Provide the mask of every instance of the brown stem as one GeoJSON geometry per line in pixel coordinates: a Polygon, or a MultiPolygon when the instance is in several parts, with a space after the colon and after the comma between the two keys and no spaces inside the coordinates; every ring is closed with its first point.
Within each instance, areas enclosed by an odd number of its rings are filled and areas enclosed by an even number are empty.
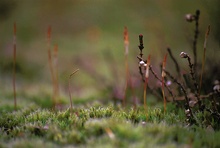
{"type": "Polygon", "coordinates": [[[68,82],[68,87],[69,95],[70,99],[69,97],[70,101],[70,111],[71,113],[73,108],[72,99],[71,93],[70,82],[71,78],[75,73],[79,71],[79,69],[76,69],[75,71],[70,74],[68,82]]]}
{"type": "Polygon", "coordinates": [[[55,85],[54,88],[55,86],[54,92],[55,90],[54,94],[56,99],[59,95],[59,85],[58,78],[59,80],[58,76],[59,78],[58,73],[58,47],[57,43],[54,47],[54,65],[55,69],[54,84],[55,85]]]}
{"type": "Polygon", "coordinates": [[[197,65],[197,43],[199,31],[198,27],[199,29],[199,19],[200,11],[198,10],[196,11],[195,20],[195,29],[194,36],[193,47],[194,61],[194,71],[196,71],[197,65]]]}
{"type": "Polygon", "coordinates": [[[200,84],[199,93],[200,95],[202,85],[202,81],[204,69],[205,62],[206,52],[206,46],[208,37],[210,30],[210,24],[207,29],[206,36],[205,34],[204,48],[203,56],[202,65],[202,71],[200,77],[200,84]]]}
{"type": "Polygon", "coordinates": [[[194,66],[191,62],[191,59],[188,54],[186,54],[190,69],[190,74],[193,81],[193,82],[195,89],[195,95],[198,100],[198,103],[200,110],[202,105],[199,95],[199,91],[198,84],[195,77],[195,73],[193,67],[194,66]]]}
{"type": "Polygon", "coordinates": [[[178,73],[178,78],[180,78],[181,77],[179,65],[177,61],[173,55],[171,50],[168,46],[167,50],[169,54],[175,65],[177,73],[178,73]]]}
{"type": "Polygon", "coordinates": [[[16,23],[14,23],[14,32],[13,47],[13,87],[14,101],[14,110],[17,110],[17,106],[16,91],[16,23]]]}
{"type": "Polygon", "coordinates": [[[174,82],[175,83],[180,87],[184,94],[187,108],[188,110],[189,108],[191,117],[193,117],[193,114],[189,104],[189,99],[187,95],[187,93],[185,89],[181,83],[177,81],[177,79],[172,76],[168,71],[164,70],[164,71],[174,82]]]}
{"type": "Polygon", "coordinates": [[[53,87],[53,94],[52,98],[53,106],[54,107],[56,106],[55,93],[55,79],[53,67],[52,62],[51,48],[50,50],[51,46],[50,48],[51,44],[51,26],[48,27],[47,35],[47,39],[48,53],[48,59],[49,67],[52,79],[53,87]]]}
{"type": "MultiPolygon", "coordinates": [[[[157,80],[159,80],[162,84],[162,80],[158,77],[156,73],[153,69],[151,65],[150,64],[150,68],[149,66],[151,72],[157,80]]],[[[175,96],[174,96],[173,92],[172,92],[170,87],[168,87],[165,83],[164,85],[172,97],[174,102],[175,101],[176,102],[175,96]]]]}

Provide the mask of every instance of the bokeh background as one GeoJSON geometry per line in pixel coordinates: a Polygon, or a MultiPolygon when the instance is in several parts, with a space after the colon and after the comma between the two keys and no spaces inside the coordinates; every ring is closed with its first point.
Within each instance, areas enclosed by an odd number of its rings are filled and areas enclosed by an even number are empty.
{"type": "MultiPolygon", "coordinates": [[[[211,33],[208,40],[207,49],[207,67],[219,64],[220,23],[219,16],[220,12],[218,8],[220,4],[219,0],[200,0],[188,1],[166,0],[140,0],[138,1],[130,0],[58,0],[0,0],[0,94],[6,98],[13,98],[12,77],[13,53],[13,25],[15,21],[17,25],[17,83],[18,99],[29,98],[45,94],[52,95],[52,85],[47,56],[47,41],[46,37],[48,25],[52,27],[52,36],[51,40],[52,48],[56,43],[58,46],[58,58],[59,80],[60,95],[64,98],[68,99],[68,78],[72,71],[78,68],[81,70],[71,79],[73,96],[82,100],[90,98],[94,100],[99,99],[107,100],[113,96],[115,88],[119,94],[125,87],[124,49],[123,32],[124,26],[128,26],[129,36],[129,65],[133,83],[136,88],[137,97],[141,98],[143,94],[137,92],[142,88],[138,68],[138,61],[136,57],[139,53],[138,46],[138,34],[144,34],[144,56],[151,54],[153,67],[155,65],[155,70],[159,72],[161,62],[168,46],[171,48],[174,55],[180,64],[183,72],[188,70],[187,63],[182,61],[179,57],[179,52],[184,51],[192,55],[192,44],[194,36],[194,30],[195,24],[186,22],[184,18],[185,14],[190,13],[194,14],[198,8],[201,12],[199,23],[198,54],[198,60],[202,60],[203,45],[206,29],[209,24],[211,25],[211,33]]],[[[172,61],[168,58],[167,69],[174,73],[175,71],[172,61]]],[[[213,73],[209,72],[211,77],[213,73]]]]}

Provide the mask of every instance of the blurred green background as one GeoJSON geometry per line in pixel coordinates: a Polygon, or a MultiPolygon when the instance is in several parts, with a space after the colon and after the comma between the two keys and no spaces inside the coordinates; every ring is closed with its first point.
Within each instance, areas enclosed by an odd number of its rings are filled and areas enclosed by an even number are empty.
{"type": "MultiPolygon", "coordinates": [[[[58,62],[60,90],[61,96],[67,96],[68,77],[74,69],[81,69],[72,79],[72,92],[74,97],[83,98],[97,96],[100,98],[111,97],[107,90],[112,90],[113,87],[123,91],[125,83],[124,52],[123,32],[124,26],[128,26],[130,44],[129,49],[129,65],[134,85],[138,88],[142,88],[138,68],[138,61],[136,57],[139,52],[138,47],[138,34],[144,34],[144,57],[151,53],[153,66],[159,72],[159,65],[162,60],[168,46],[171,48],[174,55],[182,66],[183,72],[188,70],[187,63],[179,59],[179,52],[184,51],[192,55],[192,45],[194,34],[194,23],[185,22],[184,15],[188,13],[194,14],[197,9],[201,11],[199,27],[200,32],[198,40],[198,58],[200,61],[202,57],[204,37],[206,29],[209,24],[211,25],[211,32],[207,46],[207,64],[218,64],[219,60],[219,40],[220,28],[219,11],[218,7],[220,2],[216,0],[209,1],[209,0],[180,1],[174,0],[140,0],[138,1],[130,0],[58,0],[0,0],[0,90],[1,95],[5,93],[12,97],[12,74],[13,52],[13,23],[17,22],[17,84],[18,98],[25,97],[25,95],[40,95],[44,92],[48,93],[52,93],[52,85],[48,63],[46,35],[48,26],[52,25],[52,48],[56,43],[58,46],[58,62]]],[[[172,61],[168,59],[167,69],[175,72],[172,61]]],[[[141,97],[142,93],[136,95],[141,97]]]]}

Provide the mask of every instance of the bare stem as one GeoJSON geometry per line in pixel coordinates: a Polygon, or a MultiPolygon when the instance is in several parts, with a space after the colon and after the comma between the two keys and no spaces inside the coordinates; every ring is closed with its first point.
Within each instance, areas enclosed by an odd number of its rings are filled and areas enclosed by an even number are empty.
{"type": "Polygon", "coordinates": [[[148,116],[147,103],[147,96],[146,98],[147,91],[147,87],[148,83],[149,73],[150,60],[150,56],[149,54],[146,67],[145,76],[144,91],[144,107],[146,115],[146,120],[148,120],[148,116]]]}
{"type": "Polygon", "coordinates": [[[52,99],[54,108],[56,104],[55,96],[54,93],[55,95],[55,79],[53,67],[52,62],[51,48],[50,50],[51,46],[50,48],[51,44],[51,26],[48,27],[47,35],[47,39],[48,53],[48,59],[49,67],[52,79],[53,87],[53,96],[52,99]]]}
{"type": "Polygon", "coordinates": [[[191,59],[189,55],[187,54],[186,54],[190,69],[190,74],[193,81],[193,82],[195,89],[195,95],[198,101],[199,108],[201,109],[201,104],[202,106],[201,101],[199,95],[199,91],[198,84],[195,77],[195,73],[193,67],[194,65],[191,63],[191,59]]]}
{"type": "Polygon", "coordinates": [[[16,91],[16,21],[14,24],[14,32],[13,47],[13,86],[14,100],[14,110],[17,110],[17,106],[16,91]]]}
{"type": "Polygon", "coordinates": [[[198,10],[196,11],[195,20],[195,29],[194,36],[193,47],[194,61],[194,71],[196,71],[197,65],[197,43],[199,31],[198,27],[199,29],[199,19],[200,11],[198,10]]]}
{"type": "MultiPolygon", "coordinates": [[[[150,68],[149,66],[151,72],[157,80],[159,80],[162,84],[162,80],[161,80],[153,69],[151,65],[150,64],[150,68]]],[[[170,86],[169,88],[165,83],[164,85],[172,97],[174,102],[175,101],[176,101],[175,97],[172,91],[171,90],[170,86]]]]}
{"type": "Polygon", "coordinates": [[[171,75],[168,71],[164,70],[164,71],[173,81],[175,83],[180,87],[184,94],[186,103],[185,102],[185,107],[186,105],[187,109],[189,109],[191,117],[193,117],[193,114],[189,104],[189,99],[187,95],[187,93],[185,89],[181,83],[179,82],[178,81],[178,80],[171,75]]]}
{"type": "Polygon", "coordinates": [[[71,78],[75,73],[79,71],[79,69],[76,69],[75,71],[70,74],[68,82],[68,89],[69,87],[68,91],[69,90],[70,104],[70,111],[72,112],[73,107],[72,100],[71,91],[70,82],[71,78]]]}
{"type": "Polygon", "coordinates": [[[200,84],[199,93],[200,95],[202,85],[202,81],[204,69],[205,62],[206,52],[206,46],[208,37],[210,30],[210,24],[207,29],[206,36],[205,34],[204,48],[203,56],[202,65],[202,71],[200,77],[200,84]]]}
{"type": "Polygon", "coordinates": [[[177,73],[178,73],[178,78],[180,78],[181,77],[179,65],[177,61],[173,55],[171,50],[168,46],[167,50],[169,54],[175,65],[177,73]]]}
{"type": "Polygon", "coordinates": [[[131,92],[132,90],[133,102],[134,107],[136,110],[136,106],[135,95],[132,82],[131,77],[129,70],[128,58],[129,46],[129,40],[128,31],[127,27],[124,27],[124,39],[125,55],[125,66],[126,78],[126,82],[124,92],[123,105],[125,108],[126,102],[126,93],[129,85],[130,83],[131,92]]]}
{"type": "Polygon", "coordinates": [[[165,75],[166,75],[164,71],[166,66],[167,53],[164,57],[162,68],[162,92],[164,103],[164,113],[166,113],[166,99],[164,89],[164,81],[165,75]]]}
{"type": "Polygon", "coordinates": [[[59,89],[58,74],[58,46],[57,43],[54,47],[54,65],[55,69],[54,84],[55,85],[54,88],[55,86],[54,91],[54,96],[56,99],[59,95],[59,89]]]}

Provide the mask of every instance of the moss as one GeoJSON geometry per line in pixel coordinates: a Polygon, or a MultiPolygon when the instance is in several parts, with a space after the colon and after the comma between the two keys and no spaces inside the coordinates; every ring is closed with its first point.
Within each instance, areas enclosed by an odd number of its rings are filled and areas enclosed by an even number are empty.
{"type": "Polygon", "coordinates": [[[4,113],[0,118],[0,129],[3,134],[1,134],[0,139],[3,147],[9,144],[16,147],[21,147],[25,145],[27,146],[34,147],[42,146],[42,139],[44,142],[45,146],[51,147],[56,146],[66,146],[70,145],[86,147],[145,147],[143,146],[156,147],[183,147],[187,146],[200,147],[204,146],[209,147],[216,147],[220,146],[220,142],[218,142],[218,136],[220,136],[220,132],[218,131],[207,130],[204,128],[196,126],[189,127],[185,127],[183,113],[176,114],[175,111],[165,114],[158,108],[149,108],[148,112],[149,114],[149,118],[146,122],[145,110],[141,107],[136,110],[132,109],[125,110],[113,107],[113,106],[102,107],[97,105],[89,108],[74,108],[73,113],[68,109],[61,111],[56,111],[45,109],[41,109],[36,106],[31,106],[14,112],[4,113]],[[109,136],[110,132],[113,136],[109,136]]]}

